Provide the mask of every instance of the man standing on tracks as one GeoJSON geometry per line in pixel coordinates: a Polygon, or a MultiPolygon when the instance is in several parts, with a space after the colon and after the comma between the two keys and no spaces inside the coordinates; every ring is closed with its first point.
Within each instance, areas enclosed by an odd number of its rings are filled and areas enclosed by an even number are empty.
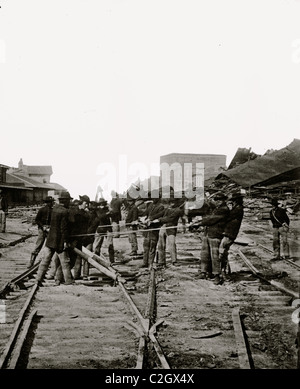
{"type": "Polygon", "coordinates": [[[56,271],[55,279],[57,284],[61,282],[63,277],[65,285],[74,284],[74,280],[71,272],[70,259],[68,251],[71,247],[69,239],[69,215],[68,210],[71,199],[72,199],[68,191],[63,191],[58,199],[60,204],[55,204],[52,211],[50,227],[45,246],[45,255],[39,266],[36,279],[36,283],[41,286],[45,274],[46,274],[52,258],[55,253],[57,254],[59,265],[56,271]]]}
{"type": "Polygon", "coordinates": [[[130,225],[128,233],[128,236],[129,242],[131,246],[131,251],[130,256],[136,256],[138,251],[138,245],[136,231],[138,228],[138,209],[136,205],[135,204],[135,199],[131,198],[132,197],[127,197],[126,201],[127,205],[127,214],[125,222],[127,226],[130,225]]]}
{"type": "MultiPolygon", "coordinates": [[[[82,246],[85,246],[85,241],[88,229],[89,222],[90,216],[88,211],[88,207],[90,200],[89,196],[84,195],[79,197],[78,205],[74,206],[71,212],[69,209],[70,234],[70,238],[74,238],[74,245],[77,249],[82,250],[82,246]]],[[[82,266],[82,262],[85,262],[80,256],[75,253],[75,251],[70,251],[71,268],[73,268],[74,279],[80,279],[81,275],[82,266]]]]}
{"type": "Polygon", "coordinates": [[[8,205],[6,197],[3,192],[1,188],[0,190],[0,232],[5,233],[6,229],[6,218],[8,211],[8,205]]]}
{"type": "Polygon", "coordinates": [[[161,192],[159,192],[157,197],[155,197],[155,193],[153,193],[152,201],[147,208],[144,216],[146,216],[145,223],[149,231],[146,231],[144,235],[143,246],[143,267],[152,267],[155,258],[157,245],[159,237],[159,229],[162,223],[157,220],[164,215],[165,210],[164,205],[160,202],[161,192]]]}
{"type": "Polygon", "coordinates": [[[278,201],[275,197],[271,200],[272,208],[270,214],[270,218],[272,223],[273,229],[273,247],[274,255],[273,260],[281,260],[280,251],[280,240],[282,240],[283,252],[285,259],[289,259],[289,251],[288,234],[290,221],[286,211],[284,208],[279,207],[278,201]]]}
{"type": "Polygon", "coordinates": [[[48,195],[44,201],[45,205],[39,209],[35,219],[35,223],[37,224],[38,228],[38,236],[36,242],[35,247],[31,254],[31,257],[28,264],[28,268],[33,266],[36,258],[41,250],[47,237],[48,232],[50,227],[51,217],[54,202],[54,198],[48,195]]]}
{"type": "Polygon", "coordinates": [[[166,208],[164,214],[161,218],[157,219],[162,225],[162,226],[159,232],[158,249],[158,267],[162,267],[166,266],[166,246],[168,242],[171,261],[174,266],[177,266],[177,250],[176,245],[177,225],[180,217],[182,217],[184,213],[184,203],[183,199],[171,197],[169,201],[169,207],[166,208]]]}
{"type": "Polygon", "coordinates": [[[223,233],[229,214],[229,210],[226,203],[227,196],[221,192],[217,192],[214,196],[215,207],[209,215],[203,217],[199,225],[205,226],[204,237],[203,235],[200,263],[200,272],[199,279],[205,279],[211,275],[214,279],[214,283],[218,285],[223,283],[223,278],[221,272],[221,265],[219,257],[219,249],[221,241],[223,237],[223,233]]]}
{"type": "Polygon", "coordinates": [[[111,214],[107,202],[104,198],[100,198],[98,202],[98,207],[96,211],[96,217],[93,222],[89,229],[92,230],[96,230],[95,234],[92,250],[96,255],[100,255],[101,249],[105,237],[105,235],[107,239],[108,251],[110,263],[114,263],[114,255],[113,236],[110,216],[111,214]]]}
{"type": "Polygon", "coordinates": [[[244,213],[243,200],[243,195],[239,192],[235,192],[237,193],[232,193],[227,202],[227,206],[229,207],[229,215],[227,219],[219,249],[219,256],[221,264],[221,269],[223,274],[226,274],[226,270],[229,268],[228,261],[228,253],[231,246],[235,240],[239,232],[243,217],[244,213]]]}

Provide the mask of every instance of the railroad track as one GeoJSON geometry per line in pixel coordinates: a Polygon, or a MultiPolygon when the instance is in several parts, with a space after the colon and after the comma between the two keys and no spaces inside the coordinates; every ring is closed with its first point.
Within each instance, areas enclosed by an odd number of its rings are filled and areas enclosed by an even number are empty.
{"type": "MultiPolygon", "coordinates": [[[[290,353],[279,368],[297,365],[297,352],[294,345],[297,327],[291,319],[295,306],[293,306],[294,297],[277,289],[249,271],[249,267],[235,247],[232,255],[236,257],[231,262],[235,277],[220,286],[215,286],[208,280],[195,280],[200,250],[200,240],[191,234],[178,234],[179,267],[168,266],[162,270],[140,271],[134,260],[130,264],[118,263],[114,266],[114,274],[125,282],[118,282],[93,268],[89,282],[79,282],[74,286],[54,286],[53,280],[45,280],[43,288],[38,288],[33,284],[34,278],[26,278],[25,289],[10,290],[11,300],[3,295],[7,304],[15,304],[15,315],[6,331],[6,341],[11,338],[21,311],[25,311],[25,321],[17,336],[12,353],[6,358],[2,368],[23,368],[32,369],[43,368],[154,369],[196,369],[241,368],[245,369],[278,368],[281,353],[290,353]],[[273,345],[279,341],[279,348],[273,345]],[[273,356],[276,348],[278,355],[273,356]]],[[[8,348],[8,342],[0,344],[1,359],[8,348]]]]}

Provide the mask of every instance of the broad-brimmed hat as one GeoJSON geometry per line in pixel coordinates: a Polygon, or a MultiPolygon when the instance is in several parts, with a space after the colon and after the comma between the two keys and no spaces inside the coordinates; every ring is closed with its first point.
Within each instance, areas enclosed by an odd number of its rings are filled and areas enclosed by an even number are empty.
{"type": "Polygon", "coordinates": [[[72,200],[73,198],[71,197],[69,192],[67,191],[62,191],[59,196],[58,199],[67,199],[72,200]]]}
{"type": "Polygon", "coordinates": [[[79,199],[82,201],[84,201],[88,203],[90,202],[90,200],[89,196],[85,195],[79,195],[79,199]]]}
{"type": "Polygon", "coordinates": [[[51,196],[47,196],[44,200],[45,203],[49,203],[54,202],[54,198],[51,196]]]}
{"type": "Polygon", "coordinates": [[[101,206],[106,205],[107,205],[107,201],[103,198],[100,198],[98,201],[98,205],[103,205],[101,206]]]}

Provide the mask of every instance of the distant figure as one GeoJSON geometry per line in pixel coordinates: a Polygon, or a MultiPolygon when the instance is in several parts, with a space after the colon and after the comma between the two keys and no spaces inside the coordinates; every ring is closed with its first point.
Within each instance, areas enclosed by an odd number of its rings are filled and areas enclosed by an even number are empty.
{"type": "Polygon", "coordinates": [[[51,217],[54,201],[53,197],[47,196],[44,201],[45,205],[39,209],[35,219],[35,223],[37,224],[38,228],[38,235],[35,246],[34,250],[32,252],[28,267],[29,268],[33,266],[36,258],[41,250],[47,237],[50,227],[51,217]]]}
{"type": "Polygon", "coordinates": [[[36,283],[42,287],[42,281],[47,271],[53,256],[56,252],[59,265],[56,270],[55,279],[57,286],[64,280],[64,285],[69,285],[74,284],[74,279],[71,272],[69,249],[72,248],[69,239],[69,214],[68,210],[70,202],[72,199],[68,191],[62,191],[59,198],[59,204],[55,204],[52,211],[50,227],[45,246],[45,255],[39,266],[36,279],[36,283]]]}
{"type": "Polygon", "coordinates": [[[289,251],[288,234],[290,221],[288,216],[286,210],[278,206],[278,199],[274,198],[271,200],[272,208],[270,212],[270,217],[273,227],[273,246],[274,256],[272,260],[281,260],[280,251],[280,241],[282,240],[284,258],[287,259],[289,258],[289,251]]]}
{"type": "Polygon", "coordinates": [[[240,193],[234,193],[228,198],[227,205],[229,209],[229,215],[227,219],[219,249],[219,256],[221,264],[221,269],[224,276],[228,267],[228,253],[231,246],[234,242],[239,232],[242,221],[244,214],[243,199],[243,195],[240,193]]]}
{"type": "Polygon", "coordinates": [[[8,212],[8,203],[5,195],[1,188],[0,191],[0,232],[5,233],[6,231],[6,219],[8,212]]]}

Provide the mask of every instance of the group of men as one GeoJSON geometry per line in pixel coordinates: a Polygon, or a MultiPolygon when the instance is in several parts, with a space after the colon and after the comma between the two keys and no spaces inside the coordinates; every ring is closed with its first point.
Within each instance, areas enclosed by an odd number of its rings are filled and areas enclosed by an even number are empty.
{"type": "MultiPolygon", "coordinates": [[[[137,236],[138,230],[143,236],[143,267],[152,268],[155,262],[156,269],[166,266],[166,251],[167,243],[172,265],[177,266],[177,259],[176,238],[179,219],[189,214],[185,212],[185,200],[172,195],[167,199],[163,199],[161,194],[138,201],[130,197],[122,199],[115,192],[110,203],[101,197],[97,202],[91,201],[87,195],[79,196],[79,200],[73,200],[68,192],[63,192],[58,199],[58,204],[54,204],[54,198],[46,197],[45,204],[37,213],[36,220],[38,227],[38,237],[28,265],[30,268],[45,243],[44,255],[40,263],[37,275],[37,283],[41,285],[44,277],[51,264],[50,277],[55,279],[56,284],[64,283],[68,285],[80,278],[87,279],[89,272],[89,264],[74,252],[74,248],[81,250],[83,246],[94,253],[100,255],[103,242],[107,238],[108,254],[110,264],[114,263],[114,238],[120,237],[120,225],[122,221],[125,226],[131,248],[130,256],[136,256],[138,252],[138,243],[137,236]]],[[[222,192],[217,192],[206,201],[203,209],[198,213],[202,216],[197,226],[202,228],[203,232],[199,271],[197,278],[211,280],[218,285],[223,283],[228,267],[228,253],[239,232],[244,213],[243,196],[240,192],[233,193],[227,196],[222,192]]],[[[284,210],[278,210],[278,201],[271,200],[277,208],[272,210],[270,216],[273,223],[274,237],[274,253],[280,257],[280,234],[284,239],[284,249],[287,256],[288,246],[286,236],[286,227],[290,223],[284,210]]]]}

